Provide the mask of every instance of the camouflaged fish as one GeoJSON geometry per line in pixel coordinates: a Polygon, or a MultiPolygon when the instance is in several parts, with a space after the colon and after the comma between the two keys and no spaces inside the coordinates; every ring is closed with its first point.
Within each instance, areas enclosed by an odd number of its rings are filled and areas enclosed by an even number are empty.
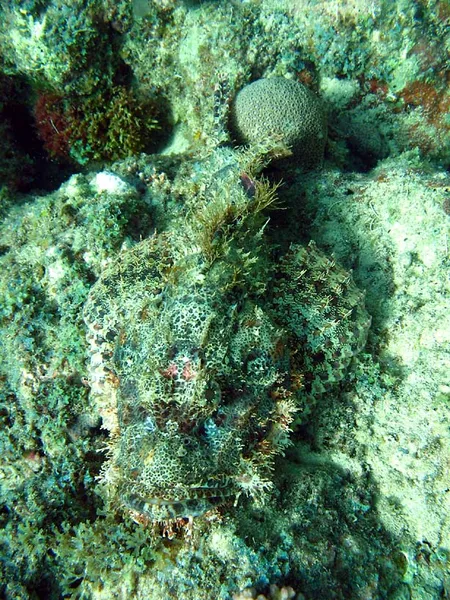
{"type": "Polygon", "coordinates": [[[191,218],[188,235],[172,232],[155,235],[121,254],[103,273],[91,290],[84,312],[91,352],[90,374],[91,396],[110,434],[110,451],[103,475],[112,498],[139,523],[170,522],[202,515],[216,506],[235,502],[243,492],[259,502],[271,485],[271,470],[274,457],[289,445],[290,426],[296,414],[308,411],[308,405],[332,383],[341,379],[352,357],[364,345],[370,320],[364,308],[363,295],[356,287],[350,275],[315,247],[294,245],[282,260],[273,265],[265,243],[261,215],[267,190],[259,183],[251,198],[240,183],[239,173],[231,171],[219,197],[215,192],[191,218]]]}

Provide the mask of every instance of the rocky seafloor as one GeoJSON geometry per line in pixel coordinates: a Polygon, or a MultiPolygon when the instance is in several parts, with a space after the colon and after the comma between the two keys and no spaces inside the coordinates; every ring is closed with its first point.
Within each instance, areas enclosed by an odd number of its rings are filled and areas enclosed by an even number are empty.
{"type": "MultiPolygon", "coordinates": [[[[220,2],[177,1],[9,0],[0,7],[0,215],[0,500],[0,595],[6,599],[111,598],[214,600],[252,598],[433,600],[450,597],[450,296],[449,265],[450,182],[449,5],[447,1],[410,0],[391,2],[268,0],[220,2]],[[233,126],[234,98],[250,82],[275,76],[298,82],[320,97],[329,122],[322,165],[308,169],[275,139],[251,140],[244,146],[233,126]],[[215,466],[202,467],[222,491],[211,495],[212,485],[197,486],[197,505],[170,505],[177,518],[154,523],[147,507],[131,510],[122,500],[126,489],[152,468],[167,509],[167,488],[194,490],[189,439],[200,456],[210,447],[215,466]],[[85,336],[98,322],[85,314],[102,282],[110,290],[100,318],[123,325],[101,344],[102,358],[85,336]],[[132,259],[152,240],[170,240],[158,260],[158,282],[149,286],[132,259]],[[309,270],[297,296],[284,274],[299,247],[321,266],[309,270]],[[177,459],[156,475],[154,457],[169,434],[187,447],[175,446],[177,459]],[[332,336],[339,308],[350,296],[358,298],[341,317],[351,324],[332,336]],[[366,310],[372,320],[364,348],[350,337],[356,322],[365,332],[366,310]],[[188,511],[201,513],[198,487],[212,506],[191,520],[188,511]],[[127,399],[148,393],[154,399],[131,407],[127,399]],[[196,331],[188,316],[202,311],[207,315],[196,331]],[[178,316],[188,320],[173,338],[178,316]],[[145,372],[148,363],[156,364],[154,377],[145,372]],[[123,277],[109,281],[123,266],[123,277]],[[227,447],[228,463],[218,456],[227,447]],[[153,434],[159,444],[145,446],[153,434]],[[235,440],[226,447],[224,434],[235,440]]],[[[276,116],[279,108],[267,96],[267,104],[276,116]]],[[[313,155],[324,152],[319,139],[313,155]]]]}

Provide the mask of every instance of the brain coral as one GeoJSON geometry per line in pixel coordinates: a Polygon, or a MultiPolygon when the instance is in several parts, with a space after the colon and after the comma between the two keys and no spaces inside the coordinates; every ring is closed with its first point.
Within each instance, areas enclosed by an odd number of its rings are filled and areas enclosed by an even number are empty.
{"type": "Polygon", "coordinates": [[[320,99],[311,91],[299,82],[279,77],[261,79],[247,85],[237,94],[231,109],[231,125],[241,143],[262,143],[271,138],[278,138],[290,148],[297,163],[309,169],[321,163],[327,134],[326,116],[320,99]]]}

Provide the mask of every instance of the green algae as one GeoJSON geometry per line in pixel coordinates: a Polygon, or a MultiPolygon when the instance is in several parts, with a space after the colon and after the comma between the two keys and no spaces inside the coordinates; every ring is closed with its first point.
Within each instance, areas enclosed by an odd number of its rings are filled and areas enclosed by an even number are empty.
{"type": "MultiPolygon", "coordinates": [[[[163,90],[176,130],[167,151],[173,155],[135,156],[111,166],[109,173],[75,176],[53,195],[17,197],[3,187],[0,238],[1,398],[1,593],[8,598],[115,597],[156,598],[230,598],[247,587],[268,595],[269,582],[290,585],[304,598],[441,598],[449,594],[448,417],[449,388],[448,189],[448,92],[445,88],[448,7],[445,2],[325,2],[279,2],[189,3],[166,0],[131,10],[123,4],[74,3],[57,14],[59,3],[6,3],[1,7],[8,24],[0,34],[2,71],[66,93],[89,93],[98,84],[110,89],[122,60],[134,76],[133,88],[145,96],[163,90]],[[268,245],[283,254],[291,242],[307,244],[310,239],[349,270],[362,290],[373,321],[366,350],[353,359],[344,379],[319,399],[292,438],[294,445],[276,460],[273,491],[261,508],[244,499],[211,522],[195,521],[192,539],[160,540],[159,533],[130,522],[118,512],[105,513],[105,491],[98,482],[107,438],[86,386],[87,354],[81,310],[96,279],[120,253],[156,231],[180,231],[203,208],[201,192],[214,193],[220,209],[221,192],[229,184],[231,147],[214,148],[231,140],[227,135],[227,102],[248,81],[271,75],[292,77],[320,89],[330,111],[330,137],[324,171],[298,177],[295,171],[280,173],[287,183],[277,191],[283,210],[272,211],[265,232],[268,245]],[[70,11],[68,27],[60,26],[70,11]]],[[[229,223],[224,221],[220,238],[209,257],[222,257],[229,241],[229,223]]],[[[260,269],[248,273],[262,291],[267,283],[260,269]]],[[[20,174],[17,148],[7,171],[20,174]]],[[[210,219],[206,214],[201,228],[207,242],[210,219]]],[[[240,164],[243,173],[251,170],[245,159],[240,164]]],[[[32,107],[33,98],[23,97],[24,106],[32,107]]],[[[243,228],[244,244],[253,243],[243,228]]]]}

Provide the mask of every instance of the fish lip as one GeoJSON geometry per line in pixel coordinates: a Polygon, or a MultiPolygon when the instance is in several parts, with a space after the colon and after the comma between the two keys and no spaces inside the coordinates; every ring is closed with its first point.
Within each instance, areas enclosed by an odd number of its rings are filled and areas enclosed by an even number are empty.
{"type": "Polygon", "coordinates": [[[225,503],[231,498],[237,495],[237,492],[228,488],[213,488],[204,486],[191,489],[204,492],[209,491],[209,494],[193,495],[191,497],[177,498],[147,497],[136,495],[129,495],[124,498],[123,504],[128,510],[136,512],[154,521],[159,521],[163,518],[175,519],[180,518],[198,517],[218,506],[225,503]]]}

